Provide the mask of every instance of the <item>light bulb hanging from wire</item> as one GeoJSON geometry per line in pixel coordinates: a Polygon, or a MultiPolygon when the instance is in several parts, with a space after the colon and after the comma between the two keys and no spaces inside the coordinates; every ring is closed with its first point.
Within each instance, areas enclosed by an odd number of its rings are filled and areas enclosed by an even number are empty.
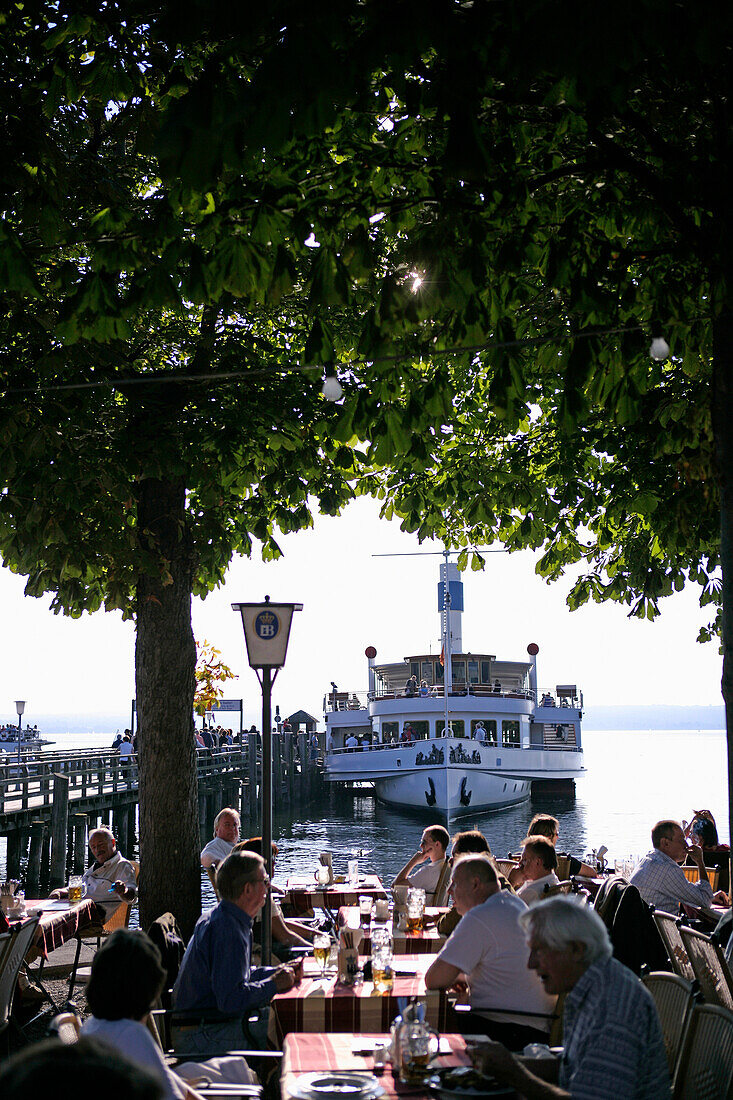
{"type": "Polygon", "coordinates": [[[649,350],[649,354],[652,359],[658,362],[661,362],[667,359],[670,353],[669,345],[663,337],[660,336],[653,338],[649,350]]]}
{"type": "Polygon", "coordinates": [[[343,389],[335,375],[331,374],[326,374],[324,383],[321,392],[325,399],[331,402],[336,402],[343,396],[343,389]]]}

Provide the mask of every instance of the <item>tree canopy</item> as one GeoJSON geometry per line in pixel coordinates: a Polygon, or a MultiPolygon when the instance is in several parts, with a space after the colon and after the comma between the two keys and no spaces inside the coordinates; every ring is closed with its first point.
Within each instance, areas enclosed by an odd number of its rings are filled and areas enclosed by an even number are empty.
{"type": "Polygon", "coordinates": [[[147,917],[187,900],[186,926],[195,914],[196,823],[191,715],[195,661],[189,598],[220,583],[233,552],[278,556],[276,533],[308,526],[313,506],[333,515],[356,492],[374,492],[408,529],[466,548],[497,538],[510,547],[543,547],[540,570],[552,579],[570,562],[586,564],[570,600],[614,598],[654,616],[659,598],[693,578],[711,603],[719,600],[719,514],[723,514],[723,602],[728,599],[730,490],[730,10],[718,1],[701,13],[669,0],[647,0],[600,9],[552,0],[512,3],[273,3],[245,11],[220,3],[92,5],[72,1],[13,7],[0,28],[3,174],[0,234],[0,457],[0,553],[11,568],[28,576],[28,594],[54,593],[53,608],[74,615],[103,606],[136,616],[141,768],[142,896],[147,917]],[[170,775],[172,819],[163,824],[152,790],[170,775]],[[324,371],[338,374],[345,396],[333,406],[320,393],[324,371]],[[647,352],[654,336],[667,339],[672,355],[656,363],[647,352]],[[181,873],[160,885],[174,848],[181,873]]]}

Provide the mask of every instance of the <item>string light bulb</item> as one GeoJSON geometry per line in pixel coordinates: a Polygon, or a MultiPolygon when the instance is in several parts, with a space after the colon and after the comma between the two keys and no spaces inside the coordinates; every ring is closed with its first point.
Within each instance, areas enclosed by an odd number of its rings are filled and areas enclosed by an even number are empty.
{"type": "Polygon", "coordinates": [[[667,359],[670,353],[670,349],[668,344],[664,338],[660,337],[655,337],[652,341],[649,350],[650,357],[655,361],[661,362],[667,359]]]}
{"type": "Polygon", "coordinates": [[[324,383],[321,392],[325,399],[331,402],[336,402],[343,396],[343,389],[338,380],[334,375],[326,375],[324,383]]]}

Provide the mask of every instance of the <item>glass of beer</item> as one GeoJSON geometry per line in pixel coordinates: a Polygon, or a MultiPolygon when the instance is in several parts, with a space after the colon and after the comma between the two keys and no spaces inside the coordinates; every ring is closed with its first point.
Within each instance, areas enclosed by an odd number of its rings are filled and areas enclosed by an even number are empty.
{"type": "Polygon", "coordinates": [[[81,875],[74,875],[69,877],[68,888],[68,897],[70,905],[78,904],[83,899],[84,890],[83,879],[81,875]]]}
{"type": "Polygon", "coordinates": [[[425,908],[426,894],[424,890],[412,886],[408,891],[407,900],[407,929],[408,933],[415,933],[422,930],[424,912],[425,908]]]}
{"type": "Polygon", "coordinates": [[[426,1075],[430,1061],[437,1055],[439,1048],[439,1038],[436,1032],[425,1023],[418,1020],[405,1025],[401,1037],[401,1050],[402,1062],[400,1070],[400,1080],[404,1083],[413,1085],[421,1083],[426,1075]]]}
{"type": "Polygon", "coordinates": [[[372,899],[370,896],[362,895],[359,898],[360,921],[362,925],[368,925],[371,919],[372,907],[372,899]]]}
{"type": "Polygon", "coordinates": [[[392,966],[393,954],[392,938],[387,928],[373,928],[371,948],[372,976],[375,993],[385,993],[391,991],[393,987],[393,970],[392,966]]]}
{"type": "Polygon", "coordinates": [[[325,971],[329,958],[331,946],[330,934],[319,932],[315,934],[313,942],[314,948],[314,956],[321,969],[321,976],[325,975],[325,971]]]}

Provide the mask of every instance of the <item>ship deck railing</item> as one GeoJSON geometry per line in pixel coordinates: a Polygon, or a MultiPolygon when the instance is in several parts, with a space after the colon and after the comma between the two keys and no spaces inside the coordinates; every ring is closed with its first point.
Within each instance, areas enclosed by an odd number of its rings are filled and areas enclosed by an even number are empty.
{"type": "MultiPolygon", "coordinates": [[[[442,685],[433,685],[427,695],[407,695],[404,691],[404,685],[397,685],[393,688],[384,688],[366,692],[331,692],[324,699],[323,713],[345,712],[353,710],[367,709],[368,702],[396,699],[410,703],[418,704],[427,699],[444,699],[444,691],[442,685]]],[[[535,693],[528,689],[504,688],[497,690],[489,684],[456,684],[449,693],[449,698],[463,698],[470,696],[491,699],[535,700],[535,693]]],[[[557,704],[558,708],[569,704],[557,704]]]]}
{"type": "MultiPolygon", "coordinates": [[[[568,744],[557,740],[523,746],[515,742],[486,739],[481,740],[469,737],[461,737],[452,734],[454,740],[467,741],[478,746],[495,749],[514,749],[548,751],[582,752],[582,748],[573,741],[568,744]]],[[[410,742],[364,743],[357,747],[335,747],[327,752],[338,757],[353,753],[392,750],[404,750],[412,744],[427,742],[433,744],[440,742],[445,739],[442,734],[434,738],[416,736],[410,742]]]]}

